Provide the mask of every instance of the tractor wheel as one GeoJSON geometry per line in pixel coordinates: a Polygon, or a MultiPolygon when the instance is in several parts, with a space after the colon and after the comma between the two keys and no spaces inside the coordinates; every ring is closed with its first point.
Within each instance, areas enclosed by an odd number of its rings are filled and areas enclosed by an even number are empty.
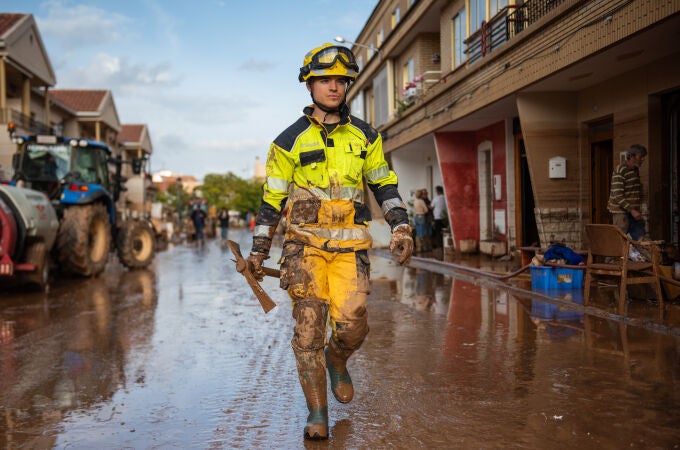
{"type": "Polygon", "coordinates": [[[50,267],[49,262],[49,256],[44,242],[35,242],[29,246],[26,252],[26,262],[35,265],[36,269],[34,272],[23,274],[23,282],[33,286],[42,292],[46,292],[48,288],[49,278],[49,271],[50,267]]]}
{"type": "Polygon", "coordinates": [[[65,208],[56,243],[56,257],[64,271],[83,276],[95,276],[102,272],[106,265],[111,244],[111,233],[108,212],[102,203],[82,206],[72,206],[65,208]]]}
{"type": "Polygon", "coordinates": [[[149,266],[153,260],[155,255],[155,234],[153,229],[148,222],[141,220],[130,220],[122,226],[118,232],[117,243],[117,250],[119,259],[124,266],[131,269],[143,268],[149,266]]]}

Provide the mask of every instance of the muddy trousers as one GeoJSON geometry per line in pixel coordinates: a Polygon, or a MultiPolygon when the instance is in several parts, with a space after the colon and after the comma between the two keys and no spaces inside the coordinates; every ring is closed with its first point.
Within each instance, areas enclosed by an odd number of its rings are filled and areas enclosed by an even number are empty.
{"type": "Polygon", "coordinates": [[[310,413],[305,431],[305,437],[314,438],[313,432],[319,432],[319,439],[324,437],[316,424],[322,422],[327,425],[326,382],[325,372],[328,367],[333,394],[340,402],[349,402],[353,396],[353,385],[346,366],[347,360],[353,352],[359,348],[368,332],[366,305],[369,282],[369,261],[366,251],[348,252],[330,252],[295,243],[285,243],[282,264],[282,282],[286,284],[293,303],[293,317],[296,321],[292,345],[295,353],[300,381],[310,413]],[[327,326],[330,321],[332,336],[325,352],[327,326]]]}

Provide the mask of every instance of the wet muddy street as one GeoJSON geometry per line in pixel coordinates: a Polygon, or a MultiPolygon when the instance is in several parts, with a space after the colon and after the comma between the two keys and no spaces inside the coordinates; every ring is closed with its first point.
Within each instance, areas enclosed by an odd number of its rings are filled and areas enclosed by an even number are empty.
{"type": "MultiPolygon", "coordinates": [[[[178,246],[159,253],[151,270],[128,272],[113,263],[100,278],[55,280],[48,294],[3,292],[0,298],[0,448],[98,448],[358,448],[680,448],[680,334],[676,328],[659,329],[588,315],[487,283],[475,284],[468,278],[397,266],[392,261],[373,254],[368,339],[348,364],[357,392],[351,404],[340,404],[329,394],[330,440],[306,443],[301,436],[307,414],[290,344],[293,328],[289,300],[273,278],[262,283],[278,306],[265,316],[242,276],[235,271],[229,252],[210,240],[204,247],[178,246]]],[[[229,237],[240,242],[244,252],[250,249],[250,233],[231,229],[229,237]]],[[[273,248],[270,267],[278,256],[273,248]]]]}

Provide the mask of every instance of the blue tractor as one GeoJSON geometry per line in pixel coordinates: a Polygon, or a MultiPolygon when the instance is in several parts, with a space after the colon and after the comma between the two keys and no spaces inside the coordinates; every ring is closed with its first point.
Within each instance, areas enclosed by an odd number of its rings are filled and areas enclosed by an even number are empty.
{"type": "Polygon", "coordinates": [[[61,270],[81,276],[96,276],[105,269],[110,251],[117,251],[121,263],[129,268],[142,268],[151,264],[155,255],[155,233],[148,218],[130,218],[116,207],[121,192],[125,190],[121,169],[122,164],[132,164],[134,173],[139,173],[144,160],[124,161],[114,156],[106,144],[92,140],[67,138],[50,135],[15,136],[11,128],[10,133],[18,149],[13,156],[13,184],[43,192],[49,197],[57,212],[59,219],[59,230],[52,253],[61,270]]]}

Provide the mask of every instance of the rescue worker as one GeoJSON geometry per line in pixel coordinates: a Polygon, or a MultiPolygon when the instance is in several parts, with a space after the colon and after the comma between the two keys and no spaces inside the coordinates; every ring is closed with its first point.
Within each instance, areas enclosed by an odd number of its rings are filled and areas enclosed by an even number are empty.
{"type": "Polygon", "coordinates": [[[327,43],[307,52],[297,80],[305,83],[314,104],[303,109],[303,115],[276,138],[270,147],[266,165],[266,179],[253,237],[253,247],[248,258],[256,278],[263,279],[262,263],[268,256],[272,240],[283,210],[287,206],[287,226],[282,250],[280,287],[287,290],[292,300],[292,315],[296,322],[292,342],[299,378],[309,412],[303,434],[306,439],[326,439],[328,435],[327,387],[326,370],[329,374],[333,394],[339,402],[348,403],[354,396],[353,382],[347,369],[347,360],[361,345],[368,332],[366,302],[369,291],[369,260],[367,252],[373,242],[367,227],[372,215],[365,202],[364,179],[375,197],[392,232],[390,251],[399,250],[399,263],[405,264],[412,254],[413,245],[406,207],[397,191],[397,177],[385,161],[380,134],[367,123],[351,115],[346,102],[347,90],[358,74],[359,68],[352,52],[348,48],[327,43]],[[332,332],[326,344],[326,327],[329,322],[332,332]]]}

